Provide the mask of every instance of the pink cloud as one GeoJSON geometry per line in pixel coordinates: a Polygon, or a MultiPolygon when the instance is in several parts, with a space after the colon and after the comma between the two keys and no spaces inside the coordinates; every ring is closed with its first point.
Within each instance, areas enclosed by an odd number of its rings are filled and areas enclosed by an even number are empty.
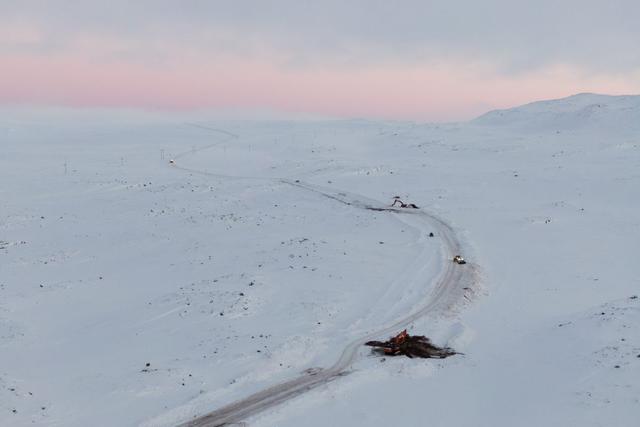
{"type": "Polygon", "coordinates": [[[384,66],[307,68],[282,66],[275,58],[246,59],[223,56],[201,59],[196,56],[182,55],[157,64],[131,60],[95,58],[86,52],[82,54],[69,52],[52,55],[6,54],[0,57],[0,103],[51,104],[73,106],[107,106],[175,109],[210,108],[262,108],[347,117],[377,117],[397,119],[444,120],[468,118],[492,108],[509,106],[537,99],[560,97],[579,92],[630,93],[640,90],[640,77],[587,75],[579,70],[560,65],[517,76],[500,75],[490,64],[467,64],[456,62],[417,65],[389,64],[384,66]]]}

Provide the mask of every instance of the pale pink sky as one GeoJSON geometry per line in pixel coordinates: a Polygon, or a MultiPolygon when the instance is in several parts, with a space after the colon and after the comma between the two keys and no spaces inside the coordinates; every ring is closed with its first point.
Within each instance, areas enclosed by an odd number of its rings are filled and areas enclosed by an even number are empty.
{"type": "Polygon", "coordinates": [[[92,23],[70,32],[63,32],[64,25],[22,10],[0,22],[0,104],[135,107],[159,109],[262,109],[343,117],[365,117],[420,120],[452,120],[467,119],[491,109],[511,106],[540,99],[558,98],[581,92],[624,94],[640,92],[640,63],[618,63],[615,57],[608,57],[611,67],[601,66],[584,55],[554,53],[548,56],[533,44],[519,48],[500,44],[493,50],[483,45],[474,50],[472,38],[449,45],[449,39],[434,43],[424,38],[410,39],[377,39],[378,33],[361,30],[356,36],[343,28],[343,39],[331,34],[309,32],[296,26],[291,32],[266,28],[257,33],[238,31],[239,23],[217,22],[218,26],[203,25],[195,15],[182,16],[181,26],[169,20],[170,14],[156,17],[158,25],[145,31],[117,30],[118,25],[132,25],[119,16],[102,24],[100,16],[92,23]],[[287,40],[288,36],[306,39],[305,44],[287,40]],[[524,54],[522,49],[530,49],[530,56],[524,54]]]}

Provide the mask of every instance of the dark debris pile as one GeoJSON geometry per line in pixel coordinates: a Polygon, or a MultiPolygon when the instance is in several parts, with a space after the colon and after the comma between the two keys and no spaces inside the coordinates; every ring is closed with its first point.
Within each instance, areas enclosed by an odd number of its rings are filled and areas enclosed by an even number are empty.
{"type": "Polygon", "coordinates": [[[388,356],[404,355],[410,358],[416,357],[429,358],[445,358],[459,353],[448,347],[438,347],[431,342],[426,336],[410,336],[405,329],[397,335],[384,342],[378,341],[369,341],[364,345],[375,347],[375,351],[381,352],[388,356]]]}

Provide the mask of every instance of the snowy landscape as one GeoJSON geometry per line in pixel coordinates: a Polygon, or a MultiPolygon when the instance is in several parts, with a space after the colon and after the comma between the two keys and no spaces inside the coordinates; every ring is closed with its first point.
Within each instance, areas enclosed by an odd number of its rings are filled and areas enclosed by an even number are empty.
{"type": "Polygon", "coordinates": [[[312,386],[231,422],[259,427],[328,426],[424,426],[637,426],[640,409],[640,271],[636,258],[640,244],[640,96],[579,95],[490,112],[468,122],[435,124],[360,120],[215,120],[202,113],[144,113],[140,111],[3,108],[0,125],[0,426],[176,426],[293,379],[312,386]],[[362,345],[365,339],[386,339],[404,329],[462,353],[446,359],[415,359],[383,356],[362,345]],[[396,196],[420,209],[390,208],[396,196]],[[468,260],[463,266],[450,261],[456,249],[468,260]]]}

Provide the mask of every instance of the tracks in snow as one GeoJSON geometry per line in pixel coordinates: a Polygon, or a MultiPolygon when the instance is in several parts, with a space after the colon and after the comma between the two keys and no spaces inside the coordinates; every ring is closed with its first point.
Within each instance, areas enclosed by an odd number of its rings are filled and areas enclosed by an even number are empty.
{"type": "MultiPolygon", "coordinates": [[[[452,229],[447,223],[433,215],[420,210],[410,210],[390,208],[379,202],[358,194],[321,187],[297,180],[223,175],[174,165],[174,169],[218,178],[260,180],[289,185],[300,190],[312,192],[332,200],[355,208],[379,212],[386,211],[398,216],[400,220],[416,227],[416,221],[422,232],[436,231],[442,243],[442,268],[437,278],[413,277],[412,280],[424,282],[424,287],[431,290],[421,305],[417,307],[408,315],[398,319],[383,328],[374,331],[349,343],[345,348],[337,361],[328,368],[314,371],[285,382],[270,387],[230,404],[181,424],[180,427],[210,427],[241,423],[244,419],[275,406],[347,374],[350,367],[358,355],[358,351],[365,342],[375,338],[393,334],[410,323],[428,314],[433,314],[454,304],[463,294],[463,279],[466,269],[450,261],[453,255],[461,253],[461,245],[452,229]],[[430,282],[434,283],[429,287],[430,282]]],[[[187,155],[209,149],[239,137],[236,135],[222,130],[198,126],[227,136],[223,141],[205,146],[179,154],[175,158],[183,158],[187,155]]]]}

